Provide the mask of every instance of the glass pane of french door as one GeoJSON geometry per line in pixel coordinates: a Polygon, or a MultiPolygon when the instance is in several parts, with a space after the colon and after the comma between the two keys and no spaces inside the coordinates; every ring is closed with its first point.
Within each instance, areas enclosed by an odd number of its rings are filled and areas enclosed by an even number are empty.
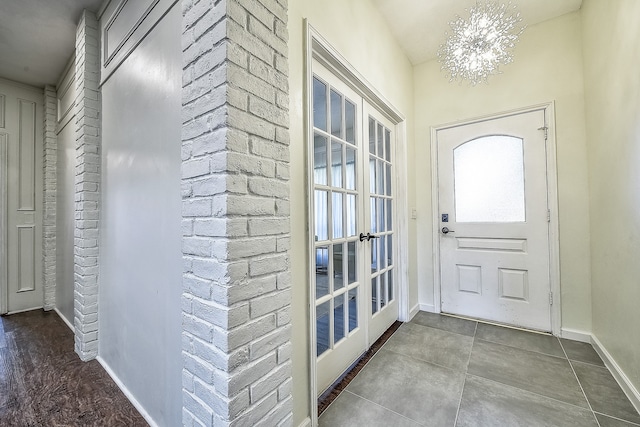
{"type": "Polygon", "coordinates": [[[325,68],[314,61],[310,101],[312,126],[309,147],[311,212],[312,250],[311,264],[313,275],[312,302],[315,307],[314,325],[316,337],[315,343],[317,391],[320,395],[397,319],[398,309],[395,287],[395,257],[393,168],[394,126],[369,106],[365,100],[325,68]]]}
{"type": "Polygon", "coordinates": [[[394,126],[378,112],[365,104],[366,160],[368,171],[365,178],[368,202],[365,207],[368,227],[374,238],[369,240],[367,267],[367,280],[370,291],[367,296],[371,310],[368,319],[369,342],[373,342],[397,319],[398,309],[395,286],[396,263],[395,259],[394,202],[394,168],[393,161],[395,145],[395,133],[394,126]]]}
{"type": "Polygon", "coordinates": [[[357,163],[358,156],[356,115],[358,102],[315,74],[313,81],[313,157],[315,277],[316,333],[316,355],[320,356],[333,349],[357,330],[359,325],[358,310],[359,287],[358,240],[360,198],[357,177],[358,168],[357,163]]]}

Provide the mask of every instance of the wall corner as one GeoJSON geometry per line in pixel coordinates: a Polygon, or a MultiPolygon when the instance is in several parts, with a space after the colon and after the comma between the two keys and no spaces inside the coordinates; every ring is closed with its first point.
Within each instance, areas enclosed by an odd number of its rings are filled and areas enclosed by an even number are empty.
{"type": "Polygon", "coordinates": [[[44,295],[44,310],[49,311],[55,308],[56,300],[56,220],[57,198],[56,194],[57,188],[57,137],[56,133],[57,115],[57,95],[55,87],[47,85],[44,89],[44,145],[43,166],[44,186],[43,196],[44,200],[43,225],[43,273],[44,295]]]}
{"type": "Polygon", "coordinates": [[[98,294],[99,216],[101,173],[101,99],[99,86],[100,74],[100,52],[98,22],[94,14],[85,10],[82,15],[76,32],[76,58],[75,62],[76,78],[75,122],[76,156],[75,197],[74,284],[74,309],[75,351],[83,361],[94,359],[98,353],[98,294]]]}

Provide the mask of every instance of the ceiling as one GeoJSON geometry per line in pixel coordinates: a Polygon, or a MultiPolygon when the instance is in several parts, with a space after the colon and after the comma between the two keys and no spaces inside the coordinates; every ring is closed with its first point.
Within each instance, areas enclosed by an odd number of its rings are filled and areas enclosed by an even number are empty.
{"type": "MultiPolygon", "coordinates": [[[[445,31],[449,30],[449,22],[455,19],[457,15],[464,17],[469,16],[466,10],[475,4],[477,0],[372,0],[386,19],[392,32],[412,63],[415,65],[435,58],[439,47],[445,40],[445,31]]],[[[583,0],[511,0],[511,4],[516,6],[522,17],[524,25],[531,25],[580,9],[583,0]]],[[[508,4],[508,0],[503,1],[508,4]]]]}
{"type": "Polygon", "coordinates": [[[103,0],[0,0],[0,77],[40,87],[49,84],[55,85],[75,48],[75,38],[76,26],[83,10],[97,11],[103,0]]]}
{"type": "MultiPolygon", "coordinates": [[[[55,85],[74,49],[76,25],[83,9],[97,11],[104,0],[0,0],[0,76],[5,78],[40,87],[49,84],[55,85]]],[[[393,33],[413,64],[417,64],[434,58],[448,28],[448,23],[458,15],[465,15],[465,9],[475,4],[475,0],[372,0],[386,18],[393,33]]],[[[525,24],[530,25],[579,9],[583,0],[510,0],[519,8],[525,24]]]]}

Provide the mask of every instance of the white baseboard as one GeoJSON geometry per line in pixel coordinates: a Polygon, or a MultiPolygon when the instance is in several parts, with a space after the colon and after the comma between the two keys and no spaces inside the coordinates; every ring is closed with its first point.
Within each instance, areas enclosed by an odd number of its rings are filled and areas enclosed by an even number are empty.
{"type": "Polygon", "coordinates": [[[432,304],[424,304],[420,303],[419,305],[419,309],[422,311],[424,311],[432,313],[437,313],[435,306],[432,304]]]}
{"type": "Polygon", "coordinates": [[[588,332],[577,330],[566,328],[561,328],[561,338],[582,342],[587,343],[591,343],[591,334],[588,332]]]}
{"type": "Polygon", "coordinates": [[[35,307],[24,309],[13,311],[5,313],[6,315],[10,315],[22,313],[36,310],[43,309],[43,306],[38,306],[40,307],[35,307]]]}
{"type": "Polygon", "coordinates": [[[300,423],[298,427],[310,427],[312,423],[311,418],[309,417],[307,417],[300,423]]]}
{"type": "Polygon", "coordinates": [[[158,425],[146,411],[142,405],[137,400],[119,378],[106,362],[99,356],[96,359],[102,366],[109,375],[127,398],[139,412],[148,424],[152,427],[158,427],[158,425]]]}
{"type": "Polygon", "coordinates": [[[597,337],[591,334],[591,342],[595,349],[622,389],[638,412],[640,412],[640,393],[620,367],[612,356],[597,338],[597,337]]]}
{"type": "Polygon", "coordinates": [[[57,307],[55,307],[54,310],[58,315],[65,323],[71,330],[71,331],[75,333],[75,329],[72,323],[59,311],[57,307]]]}
{"type": "Polygon", "coordinates": [[[420,306],[421,305],[417,304],[412,308],[411,309],[409,313],[409,317],[408,321],[410,321],[420,310],[420,306]]]}

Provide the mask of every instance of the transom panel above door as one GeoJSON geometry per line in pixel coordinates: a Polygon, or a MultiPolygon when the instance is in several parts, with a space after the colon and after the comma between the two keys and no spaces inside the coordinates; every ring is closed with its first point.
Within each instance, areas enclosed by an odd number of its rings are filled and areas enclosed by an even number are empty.
{"type": "Polygon", "coordinates": [[[482,319],[544,331],[551,331],[550,236],[547,173],[547,150],[545,113],[543,109],[441,129],[437,131],[438,208],[441,312],[482,319]]]}

